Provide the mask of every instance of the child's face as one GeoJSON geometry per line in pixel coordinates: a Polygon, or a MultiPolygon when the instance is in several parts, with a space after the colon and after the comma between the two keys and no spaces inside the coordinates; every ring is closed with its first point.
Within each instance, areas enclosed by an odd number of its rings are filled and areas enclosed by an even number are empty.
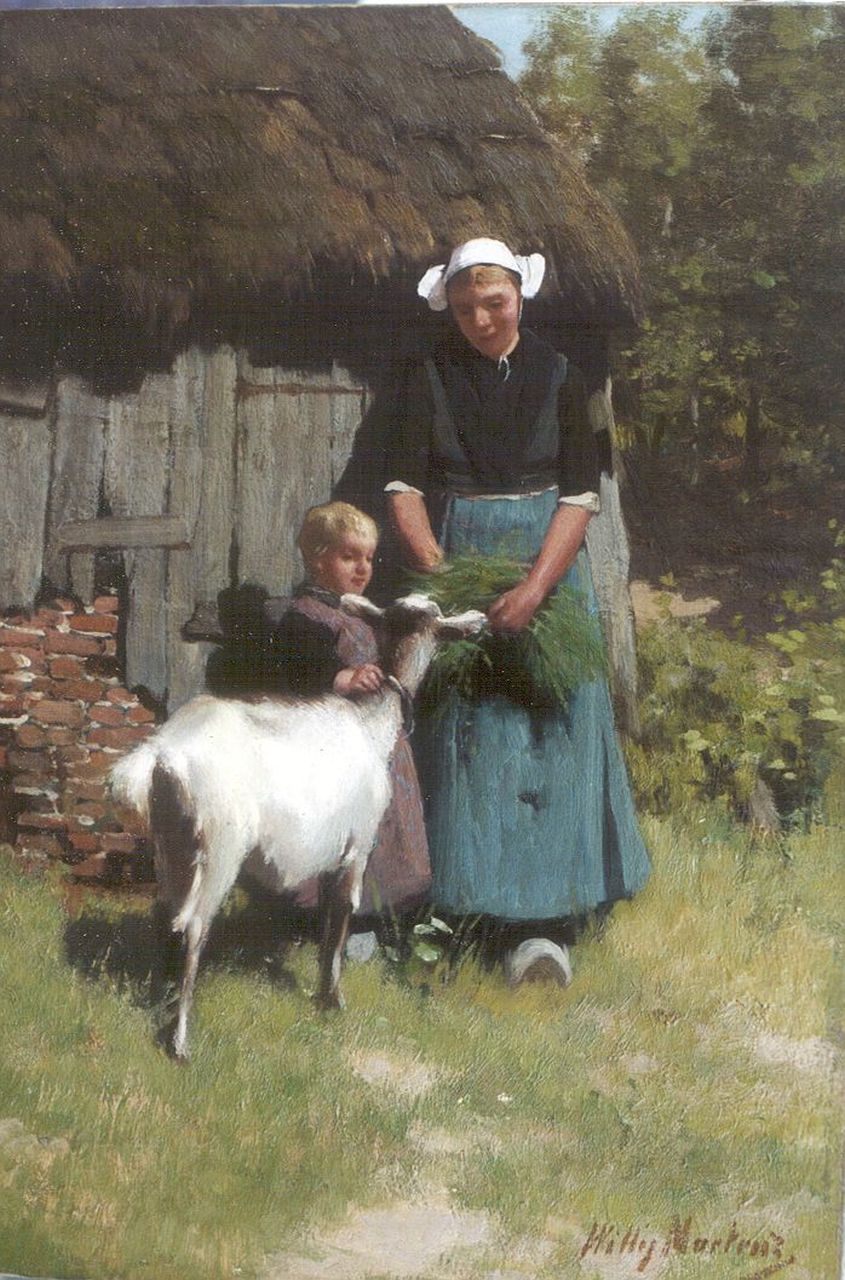
{"type": "Polygon", "coordinates": [[[373,570],[373,560],[376,548],[376,540],[355,534],[346,534],[316,559],[313,568],[313,576],[317,585],[341,595],[346,593],[363,594],[370,582],[373,570]]]}

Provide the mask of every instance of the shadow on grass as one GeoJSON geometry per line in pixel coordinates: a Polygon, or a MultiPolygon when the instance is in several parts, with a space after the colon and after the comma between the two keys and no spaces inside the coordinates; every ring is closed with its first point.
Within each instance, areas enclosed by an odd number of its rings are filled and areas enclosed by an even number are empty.
{"type": "MultiPolygon", "coordinates": [[[[153,903],[147,910],[118,909],[90,904],[64,927],[64,944],[67,961],[78,972],[93,982],[106,977],[129,995],[135,1005],[149,1009],[157,1007],[171,993],[181,974],[181,938],[173,934],[153,903]]],[[[316,915],[299,910],[282,897],[270,894],[251,884],[245,885],[246,902],[218,915],[213,924],[201,960],[202,969],[221,967],[230,972],[263,975],[289,992],[298,988],[297,978],[286,962],[292,950],[307,941],[317,941],[316,915]]]]}

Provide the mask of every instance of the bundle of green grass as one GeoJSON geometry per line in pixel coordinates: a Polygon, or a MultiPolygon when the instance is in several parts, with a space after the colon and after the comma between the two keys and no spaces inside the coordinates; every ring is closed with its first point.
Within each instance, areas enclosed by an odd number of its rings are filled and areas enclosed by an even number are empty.
{"type": "MultiPolygon", "coordinates": [[[[562,585],[542,605],[527,628],[511,636],[485,632],[476,637],[457,640],[441,646],[429,670],[421,696],[423,705],[430,710],[441,708],[452,693],[472,702],[500,695],[534,712],[565,708],[574,689],[581,683],[606,675],[606,657],[598,618],[588,612],[585,595],[562,585]]],[[[447,615],[473,608],[485,611],[498,597],[525,579],[526,565],[504,554],[494,555],[465,554],[452,559],[436,574],[410,574],[408,588],[429,595],[447,615]]]]}

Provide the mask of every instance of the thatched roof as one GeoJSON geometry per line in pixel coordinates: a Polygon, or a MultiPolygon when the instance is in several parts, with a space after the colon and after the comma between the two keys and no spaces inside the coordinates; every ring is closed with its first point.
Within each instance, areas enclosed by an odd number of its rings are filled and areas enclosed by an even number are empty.
{"type": "Polygon", "coordinates": [[[637,311],[638,287],[636,260],[625,232],[532,114],[488,43],[468,31],[444,6],[412,8],[230,8],[5,12],[0,17],[0,277],[16,293],[79,309],[106,291],[138,315],[237,302],[265,291],[300,298],[326,278],[404,288],[451,244],[476,233],[502,236],[517,250],[546,249],[552,261],[551,281],[577,310],[619,319],[637,311]]]}

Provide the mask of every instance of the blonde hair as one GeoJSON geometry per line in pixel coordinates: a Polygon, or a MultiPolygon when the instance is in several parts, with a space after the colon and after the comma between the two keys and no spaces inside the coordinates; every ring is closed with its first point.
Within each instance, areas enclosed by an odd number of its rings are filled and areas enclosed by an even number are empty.
{"type": "Polygon", "coordinates": [[[476,286],[485,286],[506,283],[513,285],[519,294],[521,290],[521,279],[516,273],[498,265],[488,265],[482,264],[465,268],[450,278],[446,285],[447,298],[452,290],[476,286]]]}
{"type": "Polygon", "coordinates": [[[379,532],[375,521],[367,514],[350,504],[343,502],[331,502],[310,508],[303,519],[297,541],[306,568],[310,570],[320,556],[339,542],[341,538],[350,534],[378,541],[379,532]]]}

